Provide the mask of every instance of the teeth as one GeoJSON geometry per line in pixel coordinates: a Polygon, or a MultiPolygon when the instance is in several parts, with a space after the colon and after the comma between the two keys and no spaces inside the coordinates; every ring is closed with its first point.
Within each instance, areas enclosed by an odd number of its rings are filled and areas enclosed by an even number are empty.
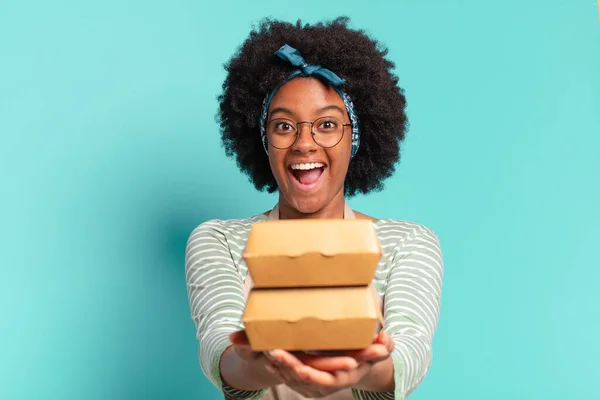
{"type": "Polygon", "coordinates": [[[291,165],[291,169],[296,170],[309,170],[311,169],[324,167],[324,163],[299,163],[297,164],[293,164],[291,165]]]}

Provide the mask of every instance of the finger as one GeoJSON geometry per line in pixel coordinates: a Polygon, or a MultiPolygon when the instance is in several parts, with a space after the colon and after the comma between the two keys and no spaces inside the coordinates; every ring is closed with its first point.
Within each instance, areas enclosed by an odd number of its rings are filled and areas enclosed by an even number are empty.
{"type": "Polygon", "coordinates": [[[233,344],[231,347],[239,357],[247,361],[257,359],[260,355],[260,353],[257,353],[253,351],[252,350],[249,346],[239,345],[233,344]]]}
{"type": "Polygon", "coordinates": [[[245,360],[249,360],[249,359],[253,358],[253,354],[252,354],[251,350],[241,347],[235,346],[234,344],[233,349],[237,355],[241,358],[245,360]]]}
{"type": "Polygon", "coordinates": [[[266,352],[262,352],[262,353],[266,360],[267,360],[271,363],[277,363],[277,361],[272,355],[272,351],[264,351],[266,352]]]}
{"type": "Polygon", "coordinates": [[[245,330],[240,330],[242,331],[237,331],[230,334],[229,338],[232,343],[238,346],[250,346],[250,344],[246,333],[245,330]]]}
{"type": "Polygon", "coordinates": [[[351,377],[356,376],[356,370],[348,371],[339,370],[339,371],[332,372],[334,377],[335,382],[335,386],[340,387],[346,387],[351,386],[355,383],[351,377]]]}
{"type": "Polygon", "coordinates": [[[289,385],[296,384],[301,384],[302,381],[289,367],[277,363],[273,364],[273,368],[284,383],[289,385]]]}
{"type": "Polygon", "coordinates": [[[389,353],[385,345],[379,344],[373,344],[368,347],[364,349],[348,352],[347,355],[348,356],[358,360],[365,358],[380,357],[385,356],[389,353]]]}
{"type": "Polygon", "coordinates": [[[382,331],[380,332],[381,336],[380,343],[386,346],[386,348],[389,347],[389,346],[392,341],[391,336],[390,336],[386,333],[382,331]]]}
{"type": "Polygon", "coordinates": [[[303,364],[298,358],[291,353],[283,350],[274,350],[269,352],[269,355],[273,361],[291,368],[302,366],[303,364]]]}
{"type": "Polygon", "coordinates": [[[261,355],[265,358],[265,367],[268,371],[277,375],[285,382],[290,381],[285,365],[282,364],[273,357],[271,356],[271,352],[265,352],[261,355]]]}
{"type": "Polygon", "coordinates": [[[303,366],[296,368],[296,372],[300,379],[306,384],[310,386],[313,385],[323,386],[327,387],[331,387],[336,385],[336,379],[334,375],[328,372],[315,369],[308,366],[303,366]]]}
{"type": "Polygon", "coordinates": [[[286,383],[302,383],[302,379],[298,375],[294,369],[298,367],[303,366],[302,362],[297,359],[294,355],[286,351],[280,350],[274,350],[267,353],[267,356],[282,378],[286,383]]]}
{"type": "Polygon", "coordinates": [[[366,349],[361,356],[362,356],[361,360],[380,361],[385,359],[389,357],[390,353],[387,348],[383,345],[379,344],[375,344],[366,349]]]}
{"type": "Polygon", "coordinates": [[[389,335],[383,331],[380,331],[377,336],[373,343],[374,344],[380,344],[384,346],[387,350],[390,354],[393,349],[393,341],[390,335],[389,335]]]}
{"type": "Polygon", "coordinates": [[[345,388],[354,386],[363,379],[366,375],[372,368],[372,364],[364,362],[363,361],[356,369],[348,371],[337,371],[333,373],[335,380],[335,386],[339,388],[345,388]]]}
{"type": "Polygon", "coordinates": [[[384,345],[380,344],[373,344],[365,349],[349,353],[348,355],[352,357],[359,362],[363,361],[367,361],[376,362],[383,360],[389,357],[390,352],[384,345]]]}
{"type": "Polygon", "coordinates": [[[388,352],[389,353],[393,352],[394,346],[394,341],[392,337],[388,334],[383,331],[380,331],[375,341],[374,340],[374,344],[380,344],[384,345],[388,352]]]}
{"type": "Polygon", "coordinates": [[[264,364],[264,367],[269,373],[277,375],[280,375],[277,367],[269,363],[265,363],[267,364],[264,364]]]}
{"type": "Polygon", "coordinates": [[[388,344],[387,348],[389,353],[392,353],[395,347],[395,343],[392,337],[390,336],[388,336],[388,344]]]}
{"type": "Polygon", "coordinates": [[[325,371],[345,370],[350,369],[356,368],[358,364],[357,360],[351,357],[347,356],[342,356],[326,357],[316,356],[305,354],[301,354],[297,356],[299,361],[306,365],[318,370],[325,371]]]}

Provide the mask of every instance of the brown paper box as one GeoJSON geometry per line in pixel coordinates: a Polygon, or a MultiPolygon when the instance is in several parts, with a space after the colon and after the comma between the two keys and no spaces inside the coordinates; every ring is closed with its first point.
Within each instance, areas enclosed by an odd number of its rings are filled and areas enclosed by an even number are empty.
{"type": "Polygon", "coordinates": [[[373,288],[369,286],[353,287],[280,289],[262,289],[254,290],[250,293],[243,319],[248,338],[253,351],[266,351],[276,349],[284,349],[290,351],[320,351],[363,349],[371,345],[374,336],[381,326],[383,320],[373,288]]]}
{"type": "Polygon", "coordinates": [[[243,255],[254,285],[249,295],[243,318],[250,345],[254,351],[281,349],[291,351],[327,351],[363,349],[370,345],[383,320],[374,288],[371,286],[382,251],[371,221],[367,220],[278,220],[253,224],[243,255]]]}
{"type": "Polygon", "coordinates": [[[382,252],[379,241],[371,221],[367,220],[320,220],[280,220],[257,223],[252,226],[243,256],[256,288],[315,287],[321,287],[369,285],[373,278],[382,252]]]}

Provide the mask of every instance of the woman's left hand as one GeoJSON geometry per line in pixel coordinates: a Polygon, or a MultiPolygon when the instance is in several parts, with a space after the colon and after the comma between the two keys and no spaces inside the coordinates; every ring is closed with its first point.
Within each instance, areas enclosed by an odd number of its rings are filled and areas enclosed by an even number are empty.
{"type": "Polygon", "coordinates": [[[308,366],[307,364],[315,365],[316,359],[324,359],[320,356],[313,356],[302,353],[293,354],[285,352],[271,352],[268,356],[274,366],[274,372],[278,374],[285,384],[293,390],[306,397],[318,398],[323,397],[344,389],[353,387],[360,383],[369,373],[376,364],[388,358],[394,347],[392,338],[382,332],[374,338],[373,344],[364,350],[348,352],[339,355],[354,357],[358,363],[357,368],[331,371],[324,371],[308,366]]]}

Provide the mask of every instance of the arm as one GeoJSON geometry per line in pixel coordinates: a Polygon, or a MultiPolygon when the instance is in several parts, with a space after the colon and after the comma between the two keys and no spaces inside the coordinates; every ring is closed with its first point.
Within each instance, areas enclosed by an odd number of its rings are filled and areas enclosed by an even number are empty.
{"type": "Polygon", "coordinates": [[[359,398],[404,399],[422,382],[430,366],[432,358],[432,341],[437,326],[440,304],[443,270],[442,256],[437,236],[426,228],[419,226],[397,249],[394,255],[384,295],[385,332],[393,338],[394,346],[391,358],[375,366],[355,389],[359,398]],[[393,382],[388,381],[393,377],[393,382]]]}
{"type": "Polygon", "coordinates": [[[228,399],[247,399],[260,398],[264,388],[272,385],[264,368],[257,368],[253,362],[244,361],[232,347],[229,335],[243,328],[241,320],[245,304],[245,299],[242,279],[233,262],[226,239],[217,221],[209,221],[196,228],[188,240],[186,252],[186,281],[192,318],[196,327],[196,335],[199,342],[199,359],[203,372],[217,388],[221,389],[228,399]]]}

